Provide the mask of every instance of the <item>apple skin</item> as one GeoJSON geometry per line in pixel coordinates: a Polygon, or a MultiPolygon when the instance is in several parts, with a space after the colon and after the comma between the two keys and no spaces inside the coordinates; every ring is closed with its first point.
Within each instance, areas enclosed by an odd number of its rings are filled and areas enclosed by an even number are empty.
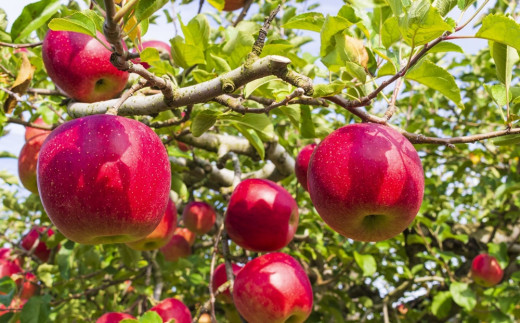
{"type": "Polygon", "coordinates": [[[126,319],[136,319],[132,315],[124,313],[113,312],[109,312],[104,314],[100,317],[97,319],[96,323],[119,323],[121,320],[126,319]]]}
{"type": "MultiPolygon", "coordinates": [[[[25,140],[28,141],[32,138],[38,135],[45,134],[50,134],[51,130],[37,129],[39,128],[26,127],[25,134],[25,140]]],[[[48,126],[48,124],[44,122],[42,118],[38,118],[32,123],[37,125],[48,126]]]]}
{"type": "Polygon", "coordinates": [[[188,257],[191,253],[191,247],[188,241],[183,236],[175,233],[168,243],[160,249],[163,254],[166,261],[174,262],[181,258],[188,257]]]}
{"type": "Polygon", "coordinates": [[[15,274],[18,274],[22,272],[22,269],[15,262],[11,261],[4,260],[0,260],[0,278],[7,277],[9,277],[15,274]]]}
{"type": "Polygon", "coordinates": [[[191,247],[192,246],[194,245],[196,237],[195,233],[186,228],[180,228],[180,227],[176,229],[174,233],[175,235],[179,235],[185,238],[185,239],[191,247]]]}
{"type": "MultiPolygon", "coordinates": [[[[83,102],[94,102],[112,99],[123,90],[127,82],[129,74],[114,67],[110,61],[111,52],[93,37],[81,33],[66,31],[55,31],[49,30],[44,39],[42,47],[42,56],[45,67],[50,78],[60,89],[75,100],[83,102]]],[[[101,33],[97,31],[97,35],[110,49],[110,46],[101,33]]]]}
{"type": "MultiPolygon", "coordinates": [[[[160,55],[162,53],[167,53],[171,59],[171,49],[170,45],[162,41],[156,40],[151,40],[149,41],[142,42],[142,43],[140,47],[140,51],[141,51],[148,47],[155,48],[159,51],[160,55]]],[[[140,64],[147,69],[151,66],[146,62],[140,60],[142,59],[138,58],[131,61],[136,64],[140,64]]]]}
{"type": "Polygon", "coordinates": [[[245,0],[225,0],[225,5],[223,9],[223,11],[233,11],[241,8],[244,7],[245,3],[245,0]]]}
{"type": "Polygon", "coordinates": [[[38,186],[43,206],[52,222],[64,236],[73,241],[84,244],[123,243],[135,241],[143,238],[154,230],[162,219],[168,203],[171,181],[171,172],[167,152],[158,136],[148,127],[137,121],[122,117],[104,114],[85,117],[73,120],[61,125],[50,134],[41,149],[37,169],[38,186]]]}
{"type": "MultiPolygon", "coordinates": [[[[40,236],[40,234],[46,231],[47,227],[42,227],[34,226],[29,232],[21,241],[21,246],[26,250],[31,250],[33,246],[36,241],[40,236]]],[[[34,251],[34,255],[38,258],[43,262],[47,262],[49,259],[52,250],[48,248],[44,241],[39,240],[38,244],[34,251]]],[[[54,236],[54,231],[50,228],[46,233],[48,237],[54,236]]]]}
{"type": "Polygon", "coordinates": [[[471,269],[471,274],[475,282],[480,285],[486,287],[491,287],[497,285],[502,280],[503,276],[503,271],[495,257],[487,254],[480,254],[473,259],[471,269]]]}
{"type": "Polygon", "coordinates": [[[345,237],[360,241],[379,241],[391,238],[401,233],[413,220],[417,214],[422,202],[424,190],[424,174],[420,159],[412,144],[398,132],[389,127],[371,123],[346,125],[327,136],[316,148],[311,158],[308,171],[308,186],[311,199],[318,213],[331,228],[345,237]]]}
{"type": "Polygon", "coordinates": [[[246,264],[238,273],[235,279],[233,290],[233,298],[236,308],[245,320],[250,323],[260,323],[269,322],[276,323],[289,322],[293,323],[305,321],[312,311],[313,299],[313,292],[309,279],[301,265],[292,257],[283,253],[270,253],[254,259],[246,264]]]}
{"type": "Polygon", "coordinates": [[[143,239],[133,242],[127,244],[131,249],[142,251],[158,249],[166,244],[171,238],[174,234],[177,224],[177,212],[175,204],[171,199],[169,199],[167,207],[159,225],[155,228],[153,232],[149,234],[143,239]]]}
{"type": "Polygon", "coordinates": [[[198,323],[212,323],[211,316],[207,313],[203,313],[199,318],[198,323]]]}
{"type": "Polygon", "coordinates": [[[191,202],[184,208],[182,216],[184,224],[186,228],[195,233],[201,235],[208,233],[212,228],[215,223],[216,219],[216,214],[213,208],[208,204],[204,202],[199,202],[195,201],[191,202]]]}
{"type": "Polygon", "coordinates": [[[295,164],[295,174],[298,181],[303,188],[308,191],[307,174],[310,159],[312,154],[314,150],[317,145],[313,143],[306,146],[300,151],[296,159],[295,164]]]}
{"type": "Polygon", "coordinates": [[[25,279],[22,284],[21,289],[20,298],[26,300],[27,300],[39,292],[39,286],[37,283],[37,279],[35,275],[31,273],[26,273],[25,275],[25,279]]]}
{"type": "MultiPolygon", "coordinates": [[[[225,264],[223,263],[216,267],[213,275],[212,286],[213,291],[216,292],[218,288],[228,280],[226,272],[225,264]]],[[[232,297],[228,287],[224,291],[217,296],[217,299],[229,304],[233,303],[232,297]]],[[[243,266],[238,265],[236,264],[232,264],[232,268],[234,276],[236,276],[243,266]]]]}
{"type": "Polygon", "coordinates": [[[230,238],[238,245],[248,250],[260,252],[265,252],[278,250],[286,246],[292,239],[297,229],[299,218],[298,207],[293,197],[282,187],[271,181],[263,179],[246,179],[239,184],[232,193],[227,210],[225,220],[225,227],[230,238]]]}
{"type": "Polygon", "coordinates": [[[175,323],[191,323],[192,319],[191,313],[188,308],[184,303],[179,300],[173,298],[169,298],[162,301],[158,304],[149,310],[157,312],[164,322],[170,322],[170,320],[174,320],[175,323]]]}
{"type": "Polygon", "coordinates": [[[8,248],[0,248],[0,261],[10,261],[14,262],[17,266],[22,267],[24,263],[24,259],[16,255],[14,255],[12,249],[8,248]]]}
{"type": "Polygon", "coordinates": [[[25,143],[20,152],[18,162],[18,171],[21,183],[26,189],[35,194],[38,194],[37,180],[36,175],[37,164],[39,153],[43,144],[43,143],[48,135],[48,133],[44,133],[31,138],[25,143]]]}

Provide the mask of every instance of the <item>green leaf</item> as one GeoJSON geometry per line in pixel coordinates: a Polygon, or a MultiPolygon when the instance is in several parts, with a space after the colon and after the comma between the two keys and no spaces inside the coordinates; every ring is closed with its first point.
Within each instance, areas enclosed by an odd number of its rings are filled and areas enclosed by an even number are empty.
{"type": "Polygon", "coordinates": [[[508,45],[520,51],[520,24],[517,23],[512,19],[501,14],[492,14],[485,17],[482,21],[482,25],[476,34],[475,37],[487,39],[496,42],[508,45]]]}
{"type": "Polygon", "coordinates": [[[434,53],[449,52],[455,52],[464,53],[464,50],[459,46],[453,43],[446,41],[444,41],[439,43],[432,48],[428,51],[428,54],[434,53]]]}
{"type": "Polygon", "coordinates": [[[385,48],[388,48],[394,43],[401,39],[401,34],[400,32],[398,18],[394,16],[393,16],[389,18],[383,23],[381,34],[381,39],[383,44],[385,48]]]}
{"type": "Polygon", "coordinates": [[[275,76],[271,75],[259,79],[253,80],[255,81],[250,82],[244,86],[244,97],[247,98],[258,88],[264,84],[271,82],[272,80],[279,79],[275,76]]]}
{"type": "Polygon", "coordinates": [[[488,243],[488,253],[496,258],[502,268],[506,268],[509,263],[508,248],[508,246],[503,242],[499,243],[488,243]]]}
{"type": "Polygon", "coordinates": [[[511,82],[512,72],[515,65],[519,58],[518,52],[513,48],[504,44],[496,42],[493,42],[493,51],[492,49],[493,58],[495,62],[498,80],[504,84],[507,90],[511,82]]]}
{"type": "Polygon", "coordinates": [[[11,302],[16,291],[16,285],[14,281],[9,277],[8,276],[0,279],[0,303],[8,307],[11,302]]]}
{"type": "Polygon", "coordinates": [[[19,184],[17,176],[14,175],[4,170],[0,170],[0,179],[1,179],[6,183],[10,185],[17,185],[19,184]]]}
{"type": "Polygon", "coordinates": [[[497,84],[490,86],[486,84],[485,83],[484,87],[489,94],[491,95],[492,99],[496,102],[499,107],[503,107],[504,106],[511,100],[512,95],[513,94],[509,93],[509,99],[506,98],[506,87],[502,84],[497,84]]]}
{"type": "Polygon", "coordinates": [[[343,31],[352,25],[348,20],[342,17],[327,16],[321,30],[321,44],[320,53],[321,57],[325,57],[330,51],[334,50],[335,44],[335,35],[343,31]]]}
{"type": "Polygon", "coordinates": [[[134,266],[141,257],[141,253],[140,252],[130,248],[125,244],[117,244],[117,247],[121,256],[122,261],[125,265],[129,267],[134,266]]]}
{"type": "Polygon", "coordinates": [[[442,68],[427,60],[423,60],[404,76],[408,79],[413,80],[438,91],[451,100],[460,107],[464,107],[461,99],[460,90],[457,85],[453,76],[442,68]]]}
{"type": "Polygon", "coordinates": [[[193,45],[200,49],[203,52],[207,48],[209,40],[210,32],[210,28],[209,23],[205,15],[200,14],[191,19],[188,25],[184,25],[180,19],[181,27],[187,44],[193,45]]]}
{"type": "Polygon", "coordinates": [[[441,319],[446,317],[449,313],[451,309],[452,305],[452,301],[451,294],[449,291],[441,291],[436,294],[433,299],[431,306],[432,313],[437,317],[441,319]]]}
{"type": "Polygon", "coordinates": [[[88,35],[92,37],[96,37],[97,31],[96,22],[88,15],[83,12],[76,12],[71,15],[67,17],[61,18],[55,18],[50,21],[49,26],[50,29],[56,31],[69,31],[76,32],[88,35]]]}
{"type": "Polygon", "coordinates": [[[160,55],[158,50],[155,48],[152,47],[148,47],[141,51],[140,56],[141,60],[150,64],[154,62],[161,61],[160,55]]]}
{"type": "Polygon", "coordinates": [[[42,296],[35,296],[31,297],[28,301],[23,307],[20,318],[21,322],[28,323],[44,323],[48,321],[49,317],[49,306],[51,298],[50,295],[46,295],[42,296]]]}
{"type": "Polygon", "coordinates": [[[192,132],[193,136],[198,137],[200,136],[208,130],[214,125],[217,120],[218,116],[220,112],[212,110],[206,109],[198,113],[192,121],[190,128],[191,132],[192,132]]]}
{"type": "Polygon", "coordinates": [[[350,76],[357,79],[358,80],[362,83],[364,84],[366,81],[366,72],[364,68],[358,64],[357,64],[353,62],[346,62],[345,65],[346,70],[350,76]]]}
{"type": "Polygon", "coordinates": [[[220,11],[222,11],[225,5],[225,0],[208,0],[208,4],[209,3],[213,6],[220,11]]]}
{"type": "Polygon", "coordinates": [[[472,311],[476,304],[476,295],[473,290],[469,288],[468,284],[464,283],[457,282],[453,282],[450,286],[450,291],[453,299],[458,305],[462,307],[469,312],[472,311]]]}
{"type": "Polygon", "coordinates": [[[327,84],[318,84],[314,86],[314,90],[313,97],[319,98],[322,97],[330,96],[338,94],[340,94],[346,86],[346,83],[339,80],[335,80],[334,82],[327,84]]]}
{"type": "Polygon", "coordinates": [[[434,0],[432,5],[437,8],[441,16],[445,16],[457,5],[458,1],[459,0],[434,0]]]}
{"type": "Polygon", "coordinates": [[[201,64],[205,64],[206,62],[204,55],[195,45],[186,44],[184,40],[181,36],[177,36],[171,40],[172,49],[171,51],[172,57],[176,65],[186,69],[194,65],[201,64]]]}
{"type": "Polygon", "coordinates": [[[406,42],[411,46],[412,44],[416,46],[422,45],[440,36],[447,31],[453,31],[454,27],[446,22],[444,20],[435,7],[431,7],[429,0],[413,1],[408,13],[401,17],[399,23],[401,30],[401,32],[406,42]]]}
{"type": "Polygon", "coordinates": [[[511,134],[513,135],[508,135],[500,137],[495,138],[492,140],[494,145],[500,146],[513,145],[520,143],[520,134],[511,134]]]}
{"type": "Polygon", "coordinates": [[[371,255],[362,255],[355,251],[354,256],[355,260],[358,265],[363,271],[363,275],[366,276],[371,276],[376,272],[377,268],[376,262],[374,257],[371,255]]]}
{"type": "Polygon", "coordinates": [[[166,0],[140,0],[137,5],[135,9],[135,16],[136,18],[139,22],[148,18],[152,16],[152,14],[159,10],[161,8],[170,1],[166,0]]]}
{"type": "Polygon", "coordinates": [[[147,311],[149,312],[145,312],[139,319],[138,322],[141,323],[163,323],[163,321],[162,319],[157,312],[153,311],[147,311]]]}
{"type": "Polygon", "coordinates": [[[258,153],[261,159],[264,160],[265,158],[265,149],[264,145],[262,141],[258,135],[253,129],[249,128],[237,123],[232,123],[235,128],[248,140],[258,153]]]}
{"type": "Polygon", "coordinates": [[[22,12],[13,23],[11,30],[11,38],[16,42],[27,37],[34,31],[44,25],[50,17],[54,15],[58,11],[60,4],[58,0],[41,0],[41,1],[29,4],[24,7],[22,12]]]}
{"type": "Polygon", "coordinates": [[[223,115],[218,119],[225,120],[229,120],[237,122],[245,126],[253,129],[265,140],[271,140],[274,136],[274,128],[271,119],[267,115],[263,114],[247,114],[245,115],[223,115]]]}
{"type": "Polygon", "coordinates": [[[189,193],[186,185],[183,181],[181,176],[176,172],[172,171],[171,176],[172,180],[171,181],[171,189],[178,194],[180,198],[184,201],[188,201],[189,195],[189,193]]]}
{"type": "Polygon", "coordinates": [[[320,32],[322,28],[325,21],[323,14],[314,12],[309,12],[293,17],[282,26],[283,28],[292,29],[297,29],[308,30],[318,32],[320,32]]]}
{"type": "Polygon", "coordinates": [[[302,105],[300,111],[300,117],[301,123],[300,128],[300,132],[303,138],[316,138],[316,134],[310,107],[305,105],[302,105]]]}
{"type": "Polygon", "coordinates": [[[46,286],[51,287],[53,283],[53,272],[55,271],[55,267],[53,265],[47,264],[43,264],[39,266],[37,270],[37,274],[39,278],[46,286]]]}

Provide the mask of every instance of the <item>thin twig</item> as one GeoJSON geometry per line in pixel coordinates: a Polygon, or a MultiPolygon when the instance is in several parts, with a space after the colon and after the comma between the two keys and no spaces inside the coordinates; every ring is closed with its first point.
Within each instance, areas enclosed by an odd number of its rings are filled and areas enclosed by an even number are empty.
{"type": "Polygon", "coordinates": [[[118,110],[121,105],[130,97],[137,91],[147,86],[148,82],[146,79],[145,79],[140,78],[138,82],[131,86],[131,88],[126,91],[122,94],[120,98],[113,107],[107,110],[107,114],[117,115],[118,110]]]}
{"type": "Polygon", "coordinates": [[[0,42],[0,46],[9,47],[17,49],[22,48],[29,48],[41,46],[44,43],[42,42],[32,43],[16,44],[14,43],[0,42]]]}
{"type": "MultiPolygon", "coordinates": [[[[245,17],[253,2],[253,0],[246,0],[241,12],[237,18],[233,23],[233,27],[236,27],[245,17]]],[[[204,0],[200,0],[202,1],[204,0]]]]}
{"type": "Polygon", "coordinates": [[[252,58],[257,58],[261,55],[265,42],[270,25],[280,10],[281,6],[279,5],[276,9],[271,12],[269,16],[265,19],[264,23],[259,32],[259,35],[254,44],[251,52],[248,56],[248,60],[252,58]]]}
{"type": "Polygon", "coordinates": [[[386,111],[384,115],[384,119],[387,121],[392,117],[395,112],[396,108],[396,102],[399,91],[403,82],[403,78],[399,78],[396,83],[390,102],[386,111]]]}

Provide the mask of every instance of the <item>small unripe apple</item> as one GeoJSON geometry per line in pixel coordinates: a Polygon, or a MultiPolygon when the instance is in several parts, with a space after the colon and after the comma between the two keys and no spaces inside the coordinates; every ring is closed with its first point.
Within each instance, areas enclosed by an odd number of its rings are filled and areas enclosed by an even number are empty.
{"type": "Polygon", "coordinates": [[[158,304],[149,310],[157,312],[164,322],[169,322],[172,320],[176,323],[191,323],[192,319],[191,314],[187,306],[182,302],[174,298],[169,298],[162,301],[158,304]]]}
{"type": "Polygon", "coordinates": [[[485,287],[491,287],[497,285],[502,280],[503,276],[503,271],[495,257],[487,254],[480,254],[473,259],[471,269],[471,274],[474,281],[478,284],[485,287]]]}
{"type": "MultiPolygon", "coordinates": [[[[220,264],[215,270],[213,275],[212,286],[214,292],[216,292],[219,287],[228,281],[225,264],[220,264]]],[[[230,293],[229,288],[226,288],[223,292],[218,295],[217,298],[226,303],[230,304],[233,302],[232,297],[230,293]]],[[[242,268],[242,266],[236,264],[232,264],[233,275],[236,276],[242,268]]]]}
{"type": "MultiPolygon", "coordinates": [[[[156,40],[149,40],[151,41],[146,41],[142,42],[140,49],[140,51],[150,47],[152,48],[156,48],[161,56],[162,56],[163,52],[171,57],[171,49],[170,45],[162,41],[156,40]]],[[[140,64],[147,69],[151,66],[147,63],[148,62],[143,61],[139,58],[132,60],[133,63],[140,64]]]]}
{"type": "Polygon", "coordinates": [[[113,312],[109,312],[104,314],[100,317],[97,319],[96,323],[119,323],[121,320],[126,319],[136,319],[132,315],[124,313],[113,312]]]}
{"type": "Polygon", "coordinates": [[[210,231],[215,223],[216,219],[216,214],[213,208],[208,204],[204,202],[199,202],[195,201],[187,204],[183,211],[183,220],[185,227],[195,233],[200,235],[205,234],[210,231]]]}
{"type": "MultiPolygon", "coordinates": [[[[65,93],[76,100],[84,102],[94,102],[112,99],[124,89],[128,79],[128,73],[119,70],[111,64],[110,59],[112,52],[106,48],[96,39],[88,35],[70,31],[55,31],[49,30],[44,39],[42,47],[42,58],[48,74],[52,81],[65,93]]],[[[101,40],[110,48],[109,44],[101,33],[97,31],[97,37],[101,40]]]]}
{"type": "Polygon", "coordinates": [[[237,309],[247,322],[251,323],[280,322],[304,322],[312,312],[313,292],[309,279],[300,264],[292,257],[283,253],[270,253],[254,259],[246,264],[238,273],[235,280],[233,290],[233,299],[237,309]]]}
{"type": "Polygon", "coordinates": [[[170,261],[172,262],[176,261],[180,258],[188,257],[191,253],[191,247],[187,240],[183,236],[176,234],[174,234],[168,243],[160,249],[163,254],[166,261],[170,261]]]}
{"type": "Polygon", "coordinates": [[[308,167],[311,156],[316,146],[317,145],[313,143],[305,146],[299,153],[296,159],[295,164],[295,174],[298,181],[303,188],[308,191],[307,176],[308,167]]]}
{"type": "Polygon", "coordinates": [[[20,152],[18,163],[18,171],[21,183],[26,189],[35,194],[38,194],[37,181],[36,175],[37,163],[40,150],[45,140],[49,133],[44,133],[39,135],[32,137],[27,141],[20,152]]]}
{"type": "Polygon", "coordinates": [[[195,242],[196,236],[193,232],[186,228],[177,228],[174,233],[175,235],[179,235],[185,238],[185,239],[191,247],[195,242]]]}
{"type": "Polygon", "coordinates": [[[225,5],[223,9],[225,11],[233,11],[241,8],[244,7],[245,3],[245,0],[225,0],[225,5]]]}
{"type": "Polygon", "coordinates": [[[130,248],[141,251],[158,249],[166,244],[170,240],[174,233],[176,229],[177,223],[177,211],[174,203],[170,198],[168,204],[168,205],[159,225],[155,228],[153,232],[149,234],[144,238],[140,240],[134,242],[126,243],[130,248]]]}
{"type": "Polygon", "coordinates": [[[50,219],[63,235],[73,241],[85,244],[124,243],[142,239],[156,228],[163,216],[168,202],[171,182],[170,164],[166,150],[158,136],[148,127],[138,121],[122,117],[104,114],[84,117],[67,122],[61,125],[50,134],[41,149],[37,167],[38,186],[42,203],[50,219]]]}
{"type": "Polygon", "coordinates": [[[315,149],[309,164],[308,175],[308,186],[311,199],[318,213],[331,228],[345,237],[360,241],[379,241],[391,238],[401,233],[413,220],[417,214],[422,203],[424,188],[424,176],[420,158],[413,146],[402,134],[387,126],[370,123],[363,123],[344,126],[328,135],[315,149]]]}
{"type": "MultiPolygon", "coordinates": [[[[25,140],[28,141],[32,138],[38,135],[45,134],[50,134],[51,131],[49,130],[40,129],[38,128],[26,127],[25,134],[25,140]]],[[[33,123],[37,125],[47,125],[43,120],[42,118],[37,118],[33,123]]]]}
{"type": "Polygon", "coordinates": [[[34,226],[29,232],[21,241],[21,245],[24,249],[28,251],[32,249],[37,239],[39,241],[38,244],[34,250],[34,255],[39,258],[43,262],[47,262],[51,253],[51,249],[48,248],[44,241],[42,241],[40,234],[46,231],[47,238],[54,235],[54,231],[52,229],[48,229],[45,227],[34,226]]]}
{"type": "Polygon", "coordinates": [[[287,245],[292,239],[297,229],[299,218],[298,207],[293,197],[282,187],[271,181],[263,179],[246,179],[237,186],[231,195],[225,218],[225,227],[230,238],[238,245],[249,250],[263,252],[279,250],[287,245]]]}

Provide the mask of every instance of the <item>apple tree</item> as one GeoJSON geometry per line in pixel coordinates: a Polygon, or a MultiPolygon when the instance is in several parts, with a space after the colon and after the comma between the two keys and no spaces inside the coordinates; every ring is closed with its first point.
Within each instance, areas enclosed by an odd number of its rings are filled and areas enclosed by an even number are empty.
{"type": "Polygon", "coordinates": [[[19,16],[8,16],[0,4],[0,162],[0,322],[166,322],[172,318],[179,322],[512,322],[520,320],[520,183],[520,143],[518,66],[520,45],[518,1],[430,0],[395,1],[225,0],[91,0],[77,1],[39,0],[26,5],[19,16]],[[149,39],[148,31],[159,24],[170,43],[149,39]],[[12,153],[6,151],[24,126],[25,144],[12,153]],[[5,168],[12,162],[18,163],[18,176],[5,168]]]}

